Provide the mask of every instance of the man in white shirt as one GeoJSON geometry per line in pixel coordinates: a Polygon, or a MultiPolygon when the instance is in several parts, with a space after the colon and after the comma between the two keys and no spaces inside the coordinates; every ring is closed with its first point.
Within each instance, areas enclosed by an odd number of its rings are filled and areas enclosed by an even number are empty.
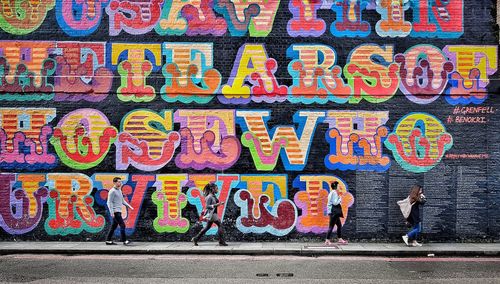
{"type": "Polygon", "coordinates": [[[126,227],[122,217],[122,204],[133,210],[133,207],[128,204],[125,200],[122,193],[121,189],[122,185],[121,178],[115,176],[113,179],[114,186],[109,190],[108,195],[107,202],[107,206],[111,215],[113,219],[111,228],[107,236],[106,241],[106,245],[117,245],[112,240],[114,232],[118,225],[120,226],[121,240],[125,246],[126,245],[130,244],[130,240],[126,240],[125,229],[126,227]]]}

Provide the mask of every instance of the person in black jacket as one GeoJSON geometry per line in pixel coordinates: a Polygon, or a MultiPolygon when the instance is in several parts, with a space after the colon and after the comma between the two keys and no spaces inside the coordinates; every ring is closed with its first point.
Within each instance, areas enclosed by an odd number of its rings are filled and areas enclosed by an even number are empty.
{"type": "Polygon", "coordinates": [[[420,205],[422,205],[426,202],[422,187],[420,185],[416,185],[411,188],[409,198],[412,205],[410,214],[407,219],[407,221],[411,226],[411,230],[407,234],[402,237],[405,244],[414,247],[418,246],[422,246],[422,244],[418,243],[416,239],[421,232],[422,231],[421,224],[420,209],[420,205]]]}
{"type": "Polygon", "coordinates": [[[227,244],[224,240],[222,223],[218,216],[217,211],[218,207],[224,204],[224,202],[219,202],[216,195],[218,192],[218,186],[213,183],[209,183],[204,187],[205,203],[205,216],[207,220],[206,226],[194,237],[191,240],[195,246],[198,246],[198,242],[201,237],[211,228],[214,223],[219,227],[217,232],[220,246],[227,246],[227,244]]]}

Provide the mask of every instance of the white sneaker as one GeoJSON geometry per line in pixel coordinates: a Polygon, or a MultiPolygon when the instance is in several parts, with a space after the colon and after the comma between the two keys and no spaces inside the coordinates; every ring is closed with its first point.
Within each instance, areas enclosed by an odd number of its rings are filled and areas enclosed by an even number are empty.
{"type": "Polygon", "coordinates": [[[422,245],[423,244],[416,242],[418,241],[413,241],[412,244],[413,247],[421,247],[422,245]]]}
{"type": "Polygon", "coordinates": [[[405,235],[403,236],[402,237],[402,238],[404,242],[407,246],[409,245],[408,241],[408,237],[409,236],[405,235]]]}

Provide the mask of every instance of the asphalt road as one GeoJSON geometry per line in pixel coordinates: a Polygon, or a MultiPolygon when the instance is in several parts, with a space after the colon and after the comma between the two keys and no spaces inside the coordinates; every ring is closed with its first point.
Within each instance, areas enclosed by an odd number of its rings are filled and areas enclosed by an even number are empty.
{"type": "Polygon", "coordinates": [[[423,283],[500,283],[500,258],[396,258],[374,257],[309,257],[287,256],[228,256],[166,255],[79,255],[72,256],[52,255],[8,255],[0,258],[0,282],[5,283],[21,282],[28,283],[423,283]]]}

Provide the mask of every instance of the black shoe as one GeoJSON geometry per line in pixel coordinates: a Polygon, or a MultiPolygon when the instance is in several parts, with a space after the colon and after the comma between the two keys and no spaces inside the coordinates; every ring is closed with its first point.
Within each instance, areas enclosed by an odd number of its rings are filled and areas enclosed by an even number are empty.
{"type": "Polygon", "coordinates": [[[106,245],[117,245],[115,242],[111,241],[106,241],[106,243],[105,241],[106,245]]]}
{"type": "Polygon", "coordinates": [[[194,246],[198,246],[197,240],[194,238],[192,238],[191,241],[191,243],[192,241],[194,246]]]}
{"type": "Polygon", "coordinates": [[[123,242],[123,245],[130,245],[131,243],[131,241],[129,240],[127,240],[123,242]]]}
{"type": "Polygon", "coordinates": [[[224,242],[220,243],[219,242],[219,246],[228,246],[228,244],[224,242]]]}

